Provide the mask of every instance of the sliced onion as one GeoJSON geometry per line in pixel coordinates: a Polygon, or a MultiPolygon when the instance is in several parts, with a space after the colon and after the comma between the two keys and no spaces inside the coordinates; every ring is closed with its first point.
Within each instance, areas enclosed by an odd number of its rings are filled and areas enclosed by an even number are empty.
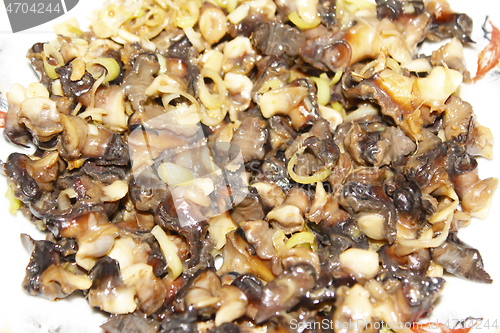
{"type": "Polygon", "coordinates": [[[337,84],[341,80],[343,73],[343,71],[342,70],[338,70],[335,74],[331,81],[330,81],[329,85],[331,86],[337,84]]]}
{"type": "Polygon", "coordinates": [[[228,12],[231,13],[235,10],[238,3],[238,0],[215,0],[215,1],[219,7],[226,9],[227,9],[228,12]]]}
{"type": "Polygon", "coordinates": [[[191,27],[185,27],[187,28],[183,28],[183,30],[186,36],[191,43],[196,49],[199,53],[205,50],[206,48],[205,44],[206,44],[202,38],[201,33],[197,32],[191,27]]]}
{"type": "Polygon", "coordinates": [[[351,112],[347,115],[344,118],[344,122],[347,122],[354,121],[363,117],[368,116],[373,116],[378,115],[378,110],[371,106],[367,105],[362,105],[364,106],[360,106],[357,110],[351,112]]]}
{"type": "Polygon", "coordinates": [[[116,60],[112,58],[106,57],[99,57],[94,60],[87,63],[87,71],[89,72],[96,78],[101,76],[102,72],[94,70],[93,66],[98,65],[102,66],[106,70],[106,74],[103,82],[108,82],[112,81],[116,79],[120,73],[120,67],[116,60]]]}
{"type": "MultiPolygon", "coordinates": [[[[406,247],[411,248],[431,248],[440,246],[443,242],[447,239],[454,214],[454,210],[458,207],[458,201],[455,201],[451,204],[445,209],[448,213],[448,216],[444,218],[445,223],[444,227],[440,234],[436,237],[428,239],[422,239],[422,237],[418,239],[402,239],[398,240],[398,243],[406,247]]],[[[437,222],[436,218],[442,219],[443,217],[440,211],[429,218],[429,221],[437,222]]]]}
{"type": "Polygon", "coordinates": [[[263,94],[272,90],[278,89],[284,86],[284,84],[280,79],[276,78],[271,78],[263,84],[262,85],[259,89],[258,92],[259,94],[263,94]]]}
{"type": "Polygon", "coordinates": [[[217,72],[222,72],[223,53],[219,51],[215,50],[207,50],[209,51],[205,51],[202,57],[203,68],[209,68],[217,72]]]}
{"type": "Polygon", "coordinates": [[[53,45],[46,43],[43,47],[44,50],[42,54],[44,68],[45,72],[50,79],[56,79],[60,76],[56,73],[55,68],[59,67],[63,65],[64,65],[64,60],[62,56],[59,52],[53,45]],[[50,57],[54,58],[56,61],[57,65],[52,65],[48,63],[48,58],[51,58],[50,57]]]}
{"type": "Polygon", "coordinates": [[[176,20],[176,24],[180,29],[190,28],[194,26],[198,20],[199,16],[199,9],[194,1],[188,1],[177,11],[176,20]]]}
{"type": "Polygon", "coordinates": [[[175,87],[170,84],[165,83],[165,85],[161,82],[166,75],[167,74],[163,74],[157,77],[149,87],[145,90],[145,95],[149,97],[154,95],[160,92],[164,94],[162,98],[163,107],[167,107],[172,100],[174,95],[184,97],[192,103],[196,107],[197,113],[200,109],[200,105],[196,99],[191,95],[177,87],[175,87]]]}
{"type": "Polygon", "coordinates": [[[16,198],[15,198],[13,190],[11,186],[8,186],[8,187],[7,191],[5,195],[9,200],[9,213],[14,216],[18,215],[17,214],[17,211],[21,208],[22,204],[21,201],[16,198]]]}
{"type": "Polygon", "coordinates": [[[167,74],[162,74],[157,76],[151,84],[147,88],[144,93],[147,97],[156,96],[159,92],[171,94],[172,93],[176,94],[181,95],[180,92],[184,90],[183,86],[176,80],[167,74]],[[173,87],[177,90],[172,91],[173,87]]]}
{"type": "Polygon", "coordinates": [[[345,110],[341,104],[337,101],[338,102],[334,102],[331,104],[331,108],[337,111],[341,114],[342,118],[345,118],[346,116],[347,115],[345,110]]]}
{"type": "Polygon", "coordinates": [[[164,24],[165,18],[165,11],[159,9],[154,7],[148,6],[149,10],[150,11],[146,14],[144,24],[148,26],[153,27],[159,26],[164,24]]]}
{"type": "Polygon", "coordinates": [[[390,69],[397,73],[397,74],[401,74],[401,68],[399,64],[396,60],[391,57],[387,57],[386,60],[386,66],[390,69]]]}
{"type": "Polygon", "coordinates": [[[302,154],[306,147],[301,147],[291,158],[287,166],[288,172],[291,178],[298,183],[305,184],[309,184],[323,181],[330,175],[331,171],[329,168],[323,167],[318,171],[311,176],[301,176],[295,173],[293,169],[297,161],[298,155],[302,154]]]}
{"type": "Polygon", "coordinates": [[[207,108],[211,110],[215,110],[221,108],[224,102],[226,94],[226,88],[224,82],[219,74],[212,69],[206,67],[201,70],[200,75],[198,80],[199,96],[200,100],[207,108]],[[209,90],[206,85],[204,81],[205,78],[210,78],[214,83],[217,87],[218,95],[214,96],[209,90]]]}
{"type": "Polygon", "coordinates": [[[90,109],[94,108],[95,102],[95,95],[98,88],[104,81],[105,80],[105,76],[103,74],[101,77],[94,82],[91,92],[91,100],[88,109],[90,109]]]}
{"type": "Polygon", "coordinates": [[[308,231],[304,231],[304,232],[295,233],[286,241],[285,246],[289,249],[299,245],[305,245],[310,246],[313,250],[317,249],[315,236],[312,232],[308,231]]]}
{"type": "Polygon", "coordinates": [[[327,81],[320,77],[321,78],[315,77],[310,78],[315,82],[317,89],[317,101],[319,105],[325,106],[330,100],[331,94],[329,84],[327,81]]]}
{"type": "Polygon", "coordinates": [[[289,20],[302,30],[306,30],[314,28],[318,26],[321,22],[321,20],[319,16],[315,16],[317,17],[311,22],[307,22],[300,17],[296,11],[294,11],[288,15],[289,20]]]}
{"type": "Polygon", "coordinates": [[[211,126],[216,126],[220,124],[224,119],[225,118],[228,111],[227,106],[226,108],[224,105],[220,108],[215,110],[208,110],[203,106],[200,110],[201,121],[204,125],[211,126]]]}
{"type": "Polygon", "coordinates": [[[118,31],[118,37],[124,40],[126,42],[122,44],[129,43],[140,42],[140,37],[122,28],[121,27],[118,31]]]}

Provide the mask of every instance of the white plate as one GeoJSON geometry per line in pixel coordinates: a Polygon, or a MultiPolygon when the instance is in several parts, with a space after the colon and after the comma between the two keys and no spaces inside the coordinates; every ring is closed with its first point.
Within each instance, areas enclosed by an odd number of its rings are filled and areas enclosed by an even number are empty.
{"type": "MultiPolygon", "coordinates": [[[[90,309],[87,302],[79,293],[61,301],[53,302],[30,296],[20,287],[30,255],[23,249],[19,237],[20,233],[28,233],[37,240],[45,237],[33,225],[20,216],[16,218],[8,214],[8,201],[2,197],[6,190],[6,182],[0,178],[0,214],[5,217],[0,221],[1,238],[0,245],[0,261],[1,265],[0,282],[0,333],[15,332],[48,332],[103,333],[99,327],[107,318],[97,311],[90,309]]],[[[494,196],[492,208],[488,218],[484,221],[476,220],[468,227],[460,231],[459,238],[480,250],[486,269],[493,278],[493,284],[481,284],[467,281],[450,276],[446,276],[447,283],[437,303],[433,313],[426,321],[449,323],[469,317],[483,318],[479,328],[484,332],[490,332],[500,325],[500,246],[500,224],[498,220],[500,213],[500,193],[494,196]]],[[[54,40],[52,29],[53,21],[21,33],[12,34],[3,4],[0,0],[0,90],[3,94],[15,83],[26,85],[37,79],[25,56],[27,50],[36,42],[54,40]]],[[[500,70],[498,67],[475,85],[464,85],[462,89],[462,97],[471,103],[480,123],[490,127],[496,137],[500,137],[500,70]]],[[[474,19],[474,28],[472,37],[478,44],[466,48],[467,66],[473,75],[477,65],[477,53],[489,43],[484,39],[481,27],[488,14],[493,23],[500,27],[500,0],[449,0],[454,11],[465,12],[474,19]]],[[[55,21],[61,21],[73,16],[77,17],[83,26],[92,11],[102,1],[94,0],[81,0],[74,10],[55,21]]],[[[497,144],[494,149],[494,155],[499,158],[493,161],[479,160],[479,168],[481,177],[499,176],[500,164],[500,148],[497,144]]],[[[0,159],[5,160],[10,152],[20,149],[4,142],[0,137],[0,159]]]]}

